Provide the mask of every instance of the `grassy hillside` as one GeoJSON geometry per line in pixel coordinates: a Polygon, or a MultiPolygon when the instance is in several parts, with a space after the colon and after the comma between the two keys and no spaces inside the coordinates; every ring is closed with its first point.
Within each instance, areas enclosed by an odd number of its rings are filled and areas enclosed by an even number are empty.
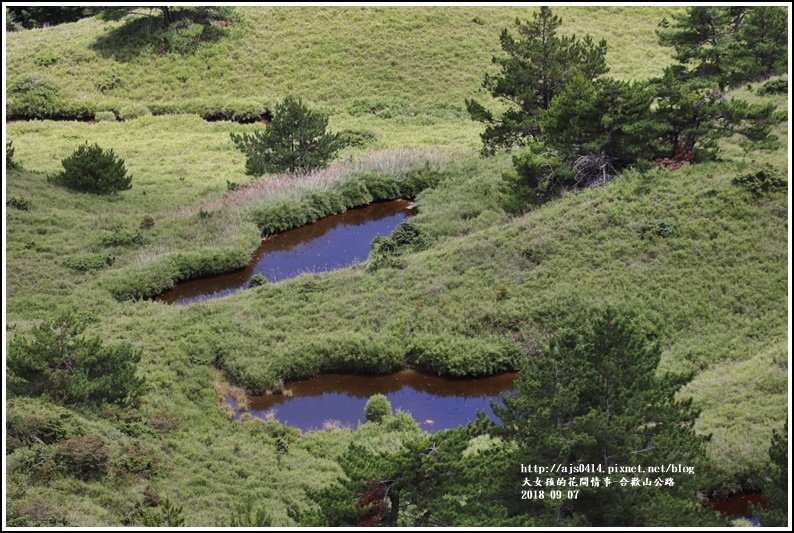
{"type": "MultiPolygon", "coordinates": [[[[325,8],[271,8],[238,8],[239,18],[226,29],[224,38],[202,44],[195,52],[185,55],[174,53],[160,54],[144,39],[147,32],[155,31],[158,19],[151,26],[141,23],[105,22],[92,18],[45,29],[9,34],[7,64],[9,82],[31,75],[47,77],[57,84],[69,99],[94,103],[100,108],[117,108],[130,101],[187,110],[202,104],[220,105],[237,99],[273,102],[288,94],[300,96],[334,114],[423,115],[462,116],[464,98],[477,96],[484,71],[490,67],[492,55],[499,50],[498,33],[517,18],[530,18],[534,8],[441,8],[427,9],[375,7],[325,8]],[[102,93],[97,86],[106,76],[115,74],[120,80],[118,87],[102,93]]],[[[652,30],[673,8],[632,8],[580,8],[558,8],[566,31],[610,40],[608,59],[614,77],[640,79],[655,75],[669,60],[669,50],[660,47],[652,30]]]]}
{"type": "MultiPolygon", "coordinates": [[[[695,377],[683,392],[703,410],[696,429],[713,435],[708,451],[720,468],[722,488],[756,485],[766,466],[769,436],[785,417],[787,402],[787,194],[753,197],[731,180],[767,162],[785,176],[788,164],[786,147],[748,152],[732,139],[723,143],[723,160],[670,171],[625,172],[606,187],[572,193],[519,217],[504,211],[508,194],[502,175],[511,168],[510,156],[478,159],[479,127],[463,115],[462,99],[476,95],[501,28],[532,11],[518,8],[245,8],[223,38],[185,56],[121,46],[120,24],[91,20],[8,35],[8,78],[46,75],[70,97],[110,109],[131,102],[171,105],[177,111],[234,99],[276,100],[291,92],[331,111],[331,128],[371,130],[378,139],[371,145],[346,151],[320,179],[253,178],[243,174],[244,159],[229,140],[229,132],[250,131],[262,126],[207,122],[194,115],[146,116],[124,122],[15,122],[6,125],[22,167],[6,173],[6,196],[29,201],[29,210],[6,208],[8,331],[12,337],[67,309],[93,318],[89,329],[108,341],[130,341],[144,351],[140,369],[150,388],[137,409],[63,409],[39,399],[14,399],[7,405],[14,450],[8,456],[8,519],[19,525],[91,525],[137,523],[166,498],[182,506],[186,525],[227,524],[247,497],[267,507],[275,525],[295,525],[290,511],[312,508],[308,490],[329,484],[341,471],[335,460],[352,441],[378,448],[393,446],[419,429],[406,417],[394,417],[384,429],[368,424],[356,431],[331,427],[302,435],[275,422],[229,422],[220,398],[237,387],[270,388],[285,380],[331,370],[383,371],[409,364],[453,376],[495,372],[511,367],[517,354],[534,352],[570,307],[606,303],[642,307],[647,328],[657,333],[664,350],[661,371],[691,371],[695,377]],[[419,214],[412,220],[433,238],[428,250],[407,254],[402,268],[369,269],[363,265],[320,275],[307,275],[188,307],[118,298],[114,290],[173,281],[180,271],[222,271],[243,264],[257,245],[264,214],[300,206],[306,197],[359,178],[373,187],[374,174],[399,182],[427,163],[443,181],[418,195],[419,214]],[[117,151],[133,176],[133,188],[112,198],[76,193],[48,184],[46,177],[79,144],[87,140],[117,151]],[[95,434],[109,442],[106,473],[85,479],[63,472],[57,461],[63,441],[95,434]],[[111,257],[113,263],[85,273],[73,267],[79,260],[111,257]],[[137,240],[113,244],[116,237],[135,233],[146,215],[156,223],[137,240]],[[42,427],[58,427],[56,442],[24,441],[42,427]],[[118,88],[101,93],[96,81],[112,71],[124,81],[118,88]],[[227,181],[243,185],[240,191],[227,191],[227,181]]],[[[558,8],[567,29],[609,39],[611,73],[625,79],[656,75],[669,60],[669,51],[656,46],[653,30],[669,8],[558,8]]],[[[788,110],[786,96],[756,96],[756,85],[733,94],[788,110]]],[[[782,141],[788,134],[785,123],[774,131],[782,141]]]]}

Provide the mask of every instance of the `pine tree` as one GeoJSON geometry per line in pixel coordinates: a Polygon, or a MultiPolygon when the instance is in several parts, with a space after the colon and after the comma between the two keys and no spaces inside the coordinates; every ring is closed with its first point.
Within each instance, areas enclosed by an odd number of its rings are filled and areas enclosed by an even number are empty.
{"type": "Polygon", "coordinates": [[[651,80],[656,95],[654,116],[664,127],[660,140],[660,154],[670,156],[681,152],[693,153],[702,159],[714,157],[718,149],[718,139],[737,134],[752,142],[763,142],[773,138],[770,133],[771,125],[784,119],[774,113],[774,104],[751,104],[743,100],[725,98],[722,92],[713,88],[708,80],[692,76],[683,65],[674,65],[665,69],[663,77],[651,80]]]}
{"type": "Polygon", "coordinates": [[[13,379],[9,379],[9,390],[13,393],[23,395],[46,395],[59,404],[95,404],[106,403],[124,404],[134,399],[143,392],[144,380],[136,376],[137,365],[142,355],[129,344],[106,345],[97,337],[84,336],[85,323],[69,314],[51,322],[33,328],[31,337],[14,337],[9,344],[7,359],[8,370],[13,379]]]}
{"type": "Polygon", "coordinates": [[[713,80],[722,92],[729,86],[733,86],[786,70],[788,38],[786,10],[782,7],[714,7],[699,6],[688,8],[684,14],[674,16],[672,26],[665,18],[661,24],[662,29],[657,32],[661,45],[675,47],[674,59],[689,68],[696,77],[713,80]]]}
{"type": "Polygon", "coordinates": [[[788,461],[789,452],[788,443],[788,420],[781,430],[774,430],[769,450],[769,456],[771,465],[770,480],[763,489],[768,503],[768,508],[764,511],[759,511],[762,526],[775,527],[785,527],[788,522],[788,494],[789,490],[788,461]]]}
{"type": "Polygon", "coordinates": [[[328,117],[322,113],[310,110],[301,100],[288,96],[275,107],[272,121],[261,131],[250,134],[231,134],[232,141],[247,156],[246,173],[257,176],[270,172],[306,172],[326,166],[345,144],[339,134],[326,132],[328,117]]]}
{"type": "Polygon", "coordinates": [[[693,428],[698,413],[689,400],[678,400],[675,393],[689,380],[687,376],[656,375],[661,352],[657,344],[637,326],[637,317],[608,308],[604,310],[584,313],[569,320],[539,355],[526,359],[517,384],[517,395],[505,398],[504,407],[494,406],[501,423],[495,432],[515,445],[511,470],[502,473],[501,479],[508,479],[516,496],[509,504],[509,515],[531,515],[546,525],[645,526],[698,525],[709,518],[700,512],[697,500],[697,481],[706,477],[705,448],[707,438],[696,435],[693,428]],[[578,498],[518,500],[522,476],[515,467],[522,462],[544,466],[578,464],[601,465],[605,474],[609,466],[677,464],[693,466],[697,475],[676,475],[674,487],[621,487],[618,482],[623,475],[613,476],[614,487],[578,487],[578,498]]]}
{"type": "Polygon", "coordinates": [[[498,119],[481,104],[473,100],[466,100],[467,108],[473,120],[487,124],[482,136],[484,155],[489,155],[498,150],[524,144],[541,133],[539,123],[540,116],[549,108],[555,96],[559,94],[574,74],[578,72],[586,79],[592,80],[607,72],[605,58],[607,46],[604,40],[596,43],[588,36],[582,39],[571,36],[559,36],[557,32],[562,20],[545,6],[534,14],[532,21],[515,21],[517,37],[504,28],[500,37],[501,46],[506,55],[492,59],[501,68],[497,75],[486,74],[482,85],[494,97],[507,104],[510,108],[498,119]]]}

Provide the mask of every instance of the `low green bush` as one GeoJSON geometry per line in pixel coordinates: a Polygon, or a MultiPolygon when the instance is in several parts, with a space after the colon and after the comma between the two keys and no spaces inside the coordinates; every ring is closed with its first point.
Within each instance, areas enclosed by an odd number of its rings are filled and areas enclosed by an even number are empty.
{"type": "Polygon", "coordinates": [[[252,276],[248,283],[248,288],[253,288],[261,286],[267,284],[268,280],[261,274],[257,273],[252,276]]]}
{"type": "Polygon", "coordinates": [[[428,164],[425,165],[408,173],[400,182],[400,195],[405,198],[415,198],[420,192],[437,187],[442,181],[449,177],[449,173],[434,169],[428,164]]]}
{"type": "Polygon", "coordinates": [[[62,97],[61,90],[59,86],[44,76],[27,76],[15,80],[10,83],[7,90],[9,99],[7,113],[10,118],[48,118],[49,114],[61,105],[62,97]]]}
{"type": "Polygon", "coordinates": [[[150,115],[151,111],[144,105],[136,102],[132,102],[119,106],[118,115],[119,120],[126,121],[131,120],[150,115]]]}
{"type": "Polygon", "coordinates": [[[518,345],[506,339],[494,338],[483,339],[449,335],[418,334],[412,340],[409,356],[409,361],[421,368],[437,374],[458,377],[491,375],[516,369],[521,350],[518,345]]]}
{"type": "Polygon", "coordinates": [[[370,254],[367,263],[367,270],[374,271],[384,267],[391,268],[403,268],[404,262],[399,256],[407,252],[424,250],[430,246],[431,238],[423,228],[411,222],[402,222],[390,236],[378,236],[372,241],[370,254]]]}
{"type": "Polygon", "coordinates": [[[349,147],[362,147],[367,146],[373,143],[377,140],[377,135],[373,132],[369,130],[342,130],[339,134],[345,145],[349,147]]]}
{"type": "Polygon", "coordinates": [[[122,85],[122,78],[116,73],[111,72],[106,74],[101,78],[97,81],[96,86],[99,91],[104,93],[105,92],[110,91],[119,87],[122,85]]]}
{"type": "Polygon", "coordinates": [[[639,231],[640,237],[644,239],[650,236],[656,236],[664,238],[668,237],[673,234],[675,227],[671,222],[664,220],[646,220],[641,226],[639,231]]]}
{"type": "Polygon", "coordinates": [[[392,407],[386,396],[382,394],[375,394],[369,398],[365,406],[364,412],[366,421],[379,423],[392,414],[392,407]]]}
{"type": "Polygon", "coordinates": [[[19,197],[11,196],[7,198],[6,205],[11,208],[19,210],[26,211],[30,210],[30,201],[23,197],[19,197]]]}
{"type": "Polygon", "coordinates": [[[9,138],[6,142],[5,158],[7,169],[12,169],[17,168],[18,165],[14,159],[15,149],[13,145],[13,141],[9,138]]]}
{"type": "Polygon", "coordinates": [[[99,477],[105,474],[109,458],[108,446],[104,439],[96,435],[87,435],[71,437],[57,444],[55,448],[55,459],[67,472],[81,480],[87,480],[99,477]]]}
{"type": "Polygon", "coordinates": [[[103,269],[110,266],[115,262],[115,258],[113,255],[105,254],[94,254],[92,255],[80,255],[66,258],[63,263],[69,269],[79,272],[89,272],[103,269]]]}
{"type": "Polygon", "coordinates": [[[142,229],[134,229],[120,227],[103,236],[100,240],[100,244],[104,246],[141,246],[147,244],[148,240],[141,230],[142,229]]]}
{"type": "Polygon", "coordinates": [[[143,229],[147,230],[153,228],[155,224],[155,222],[154,218],[150,215],[145,215],[142,219],[140,224],[140,228],[143,229]]]}
{"type": "Polygon", "coordinates": [[[98,194],[111,194],[130,189],[132,178],[127,172],[124,160],[116,156],[112,149],[104,150],[98,144],[90,145],[86,143],[80,146],[69,156],[62,160],[63,171],[50,177],[51,182],[77,191],[98,194]]]}
{"type": "Polygon", "coordinates": [[[77,431],[73,423],[71,411],[59,406],[38,398],[29,398],[20,397],[8,399],[6,413],[6,441],[8,454],[19,448],[39,444],[52,444],[77,431]]]}
{"type": "Polygon", "coordinates": [[[788,92],[788,80],[785,78],[778,78],[780,79],[770,80],[763,84],[763,86],[758,90],[757,94],[762,95],[785,94],[788,92]]]}
{"type": "Polygon", "coordinates": [[[788,185],[785,179],[779,176],[776,170],[772,167],[768,165],[756,172],[752,172],[735,177],[732,181],[732,183],[753,195],[754,197],[759,198],[767,194],[787,190],[788,185]]]}
{"type": "Polygon", "coordinates": [[[95,119],[99,122],[113,122],[117,121],[116,114],[112,111],[99,111],[95,113],[95,119]]]}

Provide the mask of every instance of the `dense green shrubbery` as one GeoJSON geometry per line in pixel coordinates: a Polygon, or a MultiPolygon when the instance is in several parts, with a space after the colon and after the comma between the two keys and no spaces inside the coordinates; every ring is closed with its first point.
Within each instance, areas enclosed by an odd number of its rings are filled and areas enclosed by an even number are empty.
{"type": "Polygon", "coordinates": [[[123,159],[117,157],[112,150],[103,150],[98,144],[90,145],[86,143],[80,146],[69,156],[62,160],[63,171],[50,177],[51,182],[78,191],[99,194],[111,194],[131,188],[132,177],[128,175],[123,159]]]}
{"type": "Polygon", "coordinates": [[[414,199],[420,192],[437,187],[443,180],[451,175],[447,172],[441,171],[431,168],[429,164],[423,166],[408,173],[400,182],[400,195],[405,198],[414,199]]]}
{"type": "Polygon", "coordinates": [[[71,101],[64,98],[61,88],[56,84],[44,76],[26,76],[11,82],[8,87],[7,118],[11,120],[47,119],[56,120],[90,120],[94,118],[96,110],[95,105],[89,102],[81,101],[71,101]]]}
{"type": "Polygon", "coordinates": [[[327,191],[314,191],[301,201],[287,200],[267,203],[253,212],[253,220],[261,228],[263,234],[272,234],[315,222],[321,218],[378,201],[415,197],[421,191],[435,186],[446,177],[445,173],[424,167],[408,173],[402,180],[380,174],[360,174],[337,185],[327,191]]]}
{"type": "Polygon", "coordinates": [[[107,442],[102,438],[96,435],[87,435],[85,436],[76,436],[68,438],[55,445],[55,459],[64,469],[68,473],[82,480],[89,480],[104,475],[108,466],[109,454],[107,442]]]}
{"type": "Polygon", "coordinates": [[[366,421],[371,422],[381,422],[392,414],[392,410],[391,405],[386,396],[382,394],[375,394],[369,398],[365,406],[364,412],[366,421]]]}
{"type": "Polygon", "coordinates": [[[10,139],[6,140],[5,153],[6,166],[8,170],[12,169],[17,168],[18,165],[14,159],[15,149],[13,145],[13,141],[10,139]]]}
{"type": "Polygon", "coordinates": [[[97,81],[96,86],[101,92],[105,92],[114,90],[122,85],[122,79],[119,75],[114,72],[112,72],[104,75],[101,79],[97,81]]]}
{"type": "Polygon", "coordinates": [[[90,255],[81,255],[69,257],[66,258],[63,263],[66,267],[78,272],[89,272],[103,269],[107,267],[112,266],[115,261],[115,256],[108,254],[94,254],[90,255]]]}
{"type": "Polygon", "coordinates": [[[252,276],[248,283],[248,288],[253,288],[261,286],[267,284],[268,282],[267,278],[261,274],[257,273],[252,276]]]}
{"type": "Polygon", "coordinates": [[[7,367],[13,378],[9,380],[8,389],[13,395],[48,396],[58,404],[93,404],[108,403],[125,404],[137,398],[143,392],[144,380],[135,376],[141,353],[128,344],[106,345],[98,338],[84,335],[85,323],[72,316],[64,316],[54,321],[45,323],[33,329],[31,337],[14,337],[9,344],[7,358],[7,367]]]}
{"type": "Polygon", "coordinates": [[[126,121],[146,116],[152,114],[148,107],[140,103],[130,102],[120,106],[117,113],[119,120],[126,121]]]}
{"type": "Polygon", "coordinates": [[[369,130],[342,130],[339,134],[345,146],[352,147],[363,147],[369,145],[377,140],[377,135],[373,132],[369,130]]]}
{"type": "Polygon", "coordinates": [[[154,218],[150,215],[144,215],[144,216],[141,221],[139,226],[141,230],[142,229],[147,230],[153,228],[155,224],[155,222],[154,218]]]}
{"type": "Polygon", "coordinates": [[[765,82],[761,88],[757,92],[758,95],[765,95],[786,94],[788,91],[788,80],[785,78],[780,78],[778,79],[772,80],[765,82]]]}
{"type": "Polygon", "coordinates": [[[73,423],[73,416],[69,410],[38,398],[28,398],[21,397],[8,399],[6,414],[6,441],[8,454],[19,448],[39,444],[52,444],[70,435],[75,434],[77,430],[73,423]]]}
{"type": "Polygon", "coordinates": [[[100,243],[104,246],[141,246],[147,244],[148,240],[141,230],[142,229],[137,229],[118,227],[101,238],[100,243]]]}
{"type": "Polygon", "coordinates": [[[199,114],[203,119],[211,122],[220,121],[231,121],[243,124],[247,124],[264,121],[266,122],[272,120],[272,114],[266,106],[259,104],[249,104],[241,103],[237,105],[208,108],[199,114]]]}
{"type": "Polygon", "coordinates": [[[64,23],[73,22],[92,15],[95,8],[78,6],[71,7],[67,6],[57,6],[46,5],[42,6],[16,6],[7,8],[7,16],[12,17],[15,22],[22,28],[27,29],[41,27],[52,26],[64,23]]]}
{"type": "Polygon", "coordinates": [[[735,177],[732,181],[732,183],[753,195],[754,197],[759,198],[766,194],[787,190],[788,184],[786,180],[777,174],[775,169],[770,166],[766,167],[756,172],[752,172],[735,177]]]}
{"type": "Polygon", "coordinates": [[[99,122],[113,122],[117,121],[116,114],[112,111],[97,111],[95,114],[95,120],[99,122]]]}
{"type": "Polygon", "coordinates": [[[418,334],[411,341],[409,360],[418,367],[438,374],[458,377],[490,375],[515,370],[521,350],[517,344],[498,338],[487,339],[469,338],[453,335],[440,335],[418,334]]]}
{"type": "Polygon", "coordinates": [[[132,267],[109,272],[101,281],[101,285],[106,289],[118,300],[139,299],[152,298],[173,287],[175,283],[191,279],[224,273],[244,267],[249,261],[251,251],[241,248],[231,248],[225,249],[211,248],[170,255],[166,259],[142,268],[132,267]]]}
{"type": "Polygon", "coordinates": [[[23,197],[8,196],[6,203],[8,207],[19,210],[26,211],[30,210],[30,201],[23,197]]]}
{"type": "Polygon", "coordinates": [[[385,267],[396,267],[400,269],[403,265],[403,261],[399,259],[403,253],[424,250],[430,246],[431,238],[422,227],[410,222],[403,222],[388,236],[378,236],[372,241],[370,254],[367,263],[367,270],[372,271],[385,267]]]}

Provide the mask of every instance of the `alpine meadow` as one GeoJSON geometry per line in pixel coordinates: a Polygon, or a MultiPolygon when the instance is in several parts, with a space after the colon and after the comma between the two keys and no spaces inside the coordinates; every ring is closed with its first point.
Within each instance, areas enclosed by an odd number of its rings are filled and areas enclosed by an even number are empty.
{"type": "Polygon", "coordinates": [[[746,7],[332,6],[6,6],[4,211],[5,525],[11,527],[289,527],[378,526],[663,527],[788,526],[789,297],[789,6],[746,7]]]}

